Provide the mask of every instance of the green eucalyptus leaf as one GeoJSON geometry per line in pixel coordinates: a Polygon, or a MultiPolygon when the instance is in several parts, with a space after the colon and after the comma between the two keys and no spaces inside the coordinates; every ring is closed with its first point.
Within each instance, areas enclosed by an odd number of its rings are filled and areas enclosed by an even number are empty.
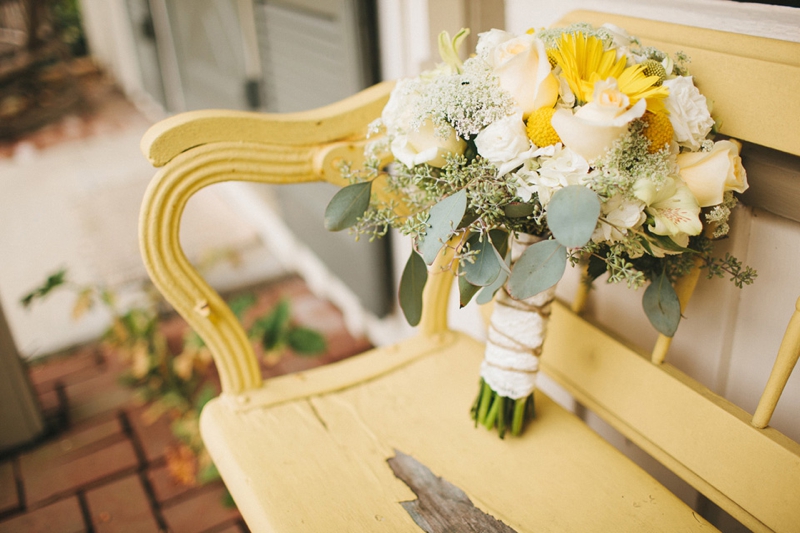
{"type": "Polygon", "coordinates": [[[651,234],[646,237],[651,242],[664,250],[673,252],[686,253],[691,253],[695,251],[680,245],[673,240],[669,236],[655,235],[651,234]]]}
{"type": "Polygon", "coordinates": [[[666,276],[662,274],[652,280],[652,281],[645,291],[642,300],[644,311],[654,328],[667,337],[672,337],[675,333],[679,324],[681,316],[680,303],[677,294],[666,276]]]}
{"type": "Polygon", "coordinates": [[[595,228],[600,214],[601,206],[599,198],[595,192],[588,188],[580,185],[573,185],[558,190],[547,205],[547,223],[555,239],[564,246],[568,248],[575,248],[583,246],[589,241],[595,228]]]}
{"type": "Polygon", "coordinates": [[[557,241],[549,240],[536,243],[530,246],[517,260],[508,281],[509,292],[514,299],[524,299],[535,295],[555,285],[561,278],[565,270],[567,259],[567,252],[565,247],[557,241]]]}
{"type": "Polygon", "coordinates": [[[534,212],[534,208],[533,204],[529,203],[517,202],[513,202],[503,207],[504,213],[507,217],[512,218],[521,218],[526,217],[530,215],[534,212]]]}
{"type": "Polygon", "coordinates": [[[306,356],[312,356],[322,354],[327,348],[327,344],[323,335],[316,331],[305,327],[294,327],[289,330],[287,336],[287,344],[297,355],[306,356]]]}
{"type": "Polygon", "coordinates": [[[481,287],[473,285],[467,281],[466,276],[459,276],[458,281],[460,305],[461,308],[465,307],[471,300],[481,289],[481,287]]]}
{"type": "Polygon", "coordinates": [[[464,276],[469,283],[479,287],[483,287],[488,285],[495,281],[500,273],[502,260],[497,254],[491,241],[486,235],[482,235],[475,233],[466,241],[470,251],[477,251],[473,262],[463,261],[459,268],[464,271],[464,276]]]}
{"type": "Polygon", "coordinates": [[[324,225],[327,230],[332,231],[339,231],[353,226],[369,207],[372,181],[368,181],[350,185],[343,188],[336,193],[331,200],[326,208],[324,216],[324,225]]]}
{"type": "Polygon", "coordinates": [[[419,323],[422,313],[422,300],[423,290],[427,280],[428,273],[426,264],[420,255],[416,252],[412,250],[411,254],[402,274],[399,289],[399,299],[400,305],[409,324],[415,326],[419,323]]]}
{"type": "Polygon", "coordinates": [[[505,283],[510,273],[511,255],[509,252],[504,261],[505,268],[494,282],[488,286],[483,288],[478,295],[476,301],[478,304],[483,305],[489,303],[493,298],[495,294],[505,283]]]}
{"type": "Polygon", "coordinates": [[[431,208],[427,223],[428,229],[426,233],[418,242],[418,247],[424,261],[428,265],[432,264],[441,249],[447,241],[453,230],[457,228],[466,211],[467,203],[467,192],[463,189],[442,200],[431,208]]]}

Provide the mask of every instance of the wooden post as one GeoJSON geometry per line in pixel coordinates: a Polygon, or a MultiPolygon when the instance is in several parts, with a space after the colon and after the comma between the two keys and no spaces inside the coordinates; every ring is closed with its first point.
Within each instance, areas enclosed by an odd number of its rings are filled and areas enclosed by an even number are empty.
{"type": "Polygon", "coordinates": [[[44,423],[39,405],[35,397],[24,366],[20,358],[0,305],[0,429],[0,452],[26,443],[40,435],[44,429],[44,423]]]}

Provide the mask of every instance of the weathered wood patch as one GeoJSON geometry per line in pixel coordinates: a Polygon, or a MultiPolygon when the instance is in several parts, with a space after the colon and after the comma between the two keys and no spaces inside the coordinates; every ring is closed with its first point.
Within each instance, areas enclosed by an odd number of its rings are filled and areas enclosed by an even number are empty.
{"type": "Polygon", "coordinates": [[[396,476],[409,486],[419,499],[413,501],[401,502],[401,504],[419,526],[428,533],[447,533],[464,532],[487,533],[517,533],[513,529],[477,508],[462,490],[445,480],[433,474],[430,469],[410,456],[396,450],[396,456],[387,461],[396,476]]]}

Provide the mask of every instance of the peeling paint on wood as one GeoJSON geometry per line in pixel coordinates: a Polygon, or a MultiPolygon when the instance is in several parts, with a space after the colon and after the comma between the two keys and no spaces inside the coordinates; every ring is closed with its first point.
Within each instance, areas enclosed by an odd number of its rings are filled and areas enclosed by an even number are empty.
{"type": "Polygon", "coordinates": [[[447,481],[433,474],[430,469],[410,456],[396,450],[396,456],[387,461],[396,476],[409,486],[414,493],[418,496],[418,500],[401,502],[401,504],[419,526],[428,533],[472,532],[479,533],[516,533],[515,530],[477,508],[462,490],[447,481]]]}

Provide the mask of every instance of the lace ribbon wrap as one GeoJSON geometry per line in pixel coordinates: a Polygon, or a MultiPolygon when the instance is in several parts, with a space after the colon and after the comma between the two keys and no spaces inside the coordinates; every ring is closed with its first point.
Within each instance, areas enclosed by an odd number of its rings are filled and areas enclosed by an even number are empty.
{"type": "MultiPolygon", "coordinates": [[[[555,286],[524,300],[514,300],[504,287],[498,292],[489,325],[485,355],[481,367],[481,377],[499,395],[513,399],[523,398],[532,393],[535,387],[535,378],[539,368],[539,357],[546,333],[551,304],[555,296],[555,286]]],[[[529,236],[529,242],[514,242],[512,250],[514,256],[520,254],[532,241],[529,236]]]]}

